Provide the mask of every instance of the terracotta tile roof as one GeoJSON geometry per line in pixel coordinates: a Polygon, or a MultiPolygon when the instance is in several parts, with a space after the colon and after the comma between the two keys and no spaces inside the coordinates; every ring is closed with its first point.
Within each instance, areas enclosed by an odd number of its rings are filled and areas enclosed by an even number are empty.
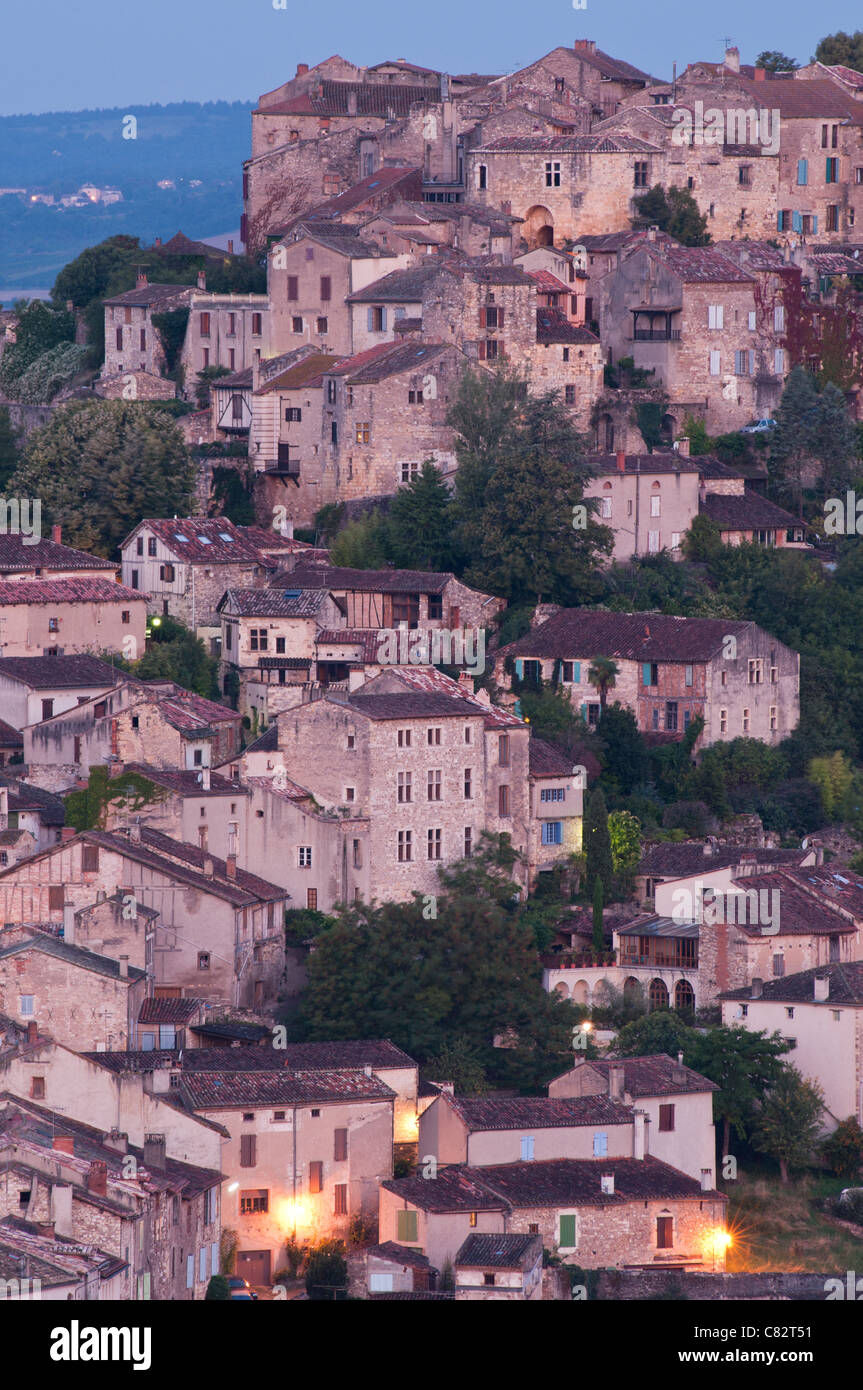
{"type": "Polygon", "coordinates": [[[460,1117],[469,1132],[504,1131],[525,1128],[567,1128],[602,1124],[623,1125],[632,1123],[632,1113],[629,1107],[603,1096],[591,1096],[561,1099],[542,1097],[481,1097],[449,1097],[449,1104],[460,1117]]]}
{"type": "Polygon", "coordinates": [[[177,559],[188,563],[231,564],[249,563],[272,567],[266,558],[261,555],[257,545],[244,532],[245,528],[238,528],[225,517],[211,519],[201,518],[144,519],[123,542],[124,549],[144,529],[150,531],[177,559]]]}
{"type": "Polygon", "coordinates": [[[298,582],[296,587],[256,589],[228,589],[217,604],[217,612],[243,617],[314,618],[326,601],[327,594],[323,588],[303,588],[298,582]]]}
{"type": "Polygon", "coordinates": [[[380,638],[378,630],[360,629],[337,629],[335,630],[320,630],[315,640],[318,660],[322,660],[319,649],[323,646],[346,646],[359,648],[362,661],[367,664],[377,663],[380,643],[380,638]]]}
{"type": "Polygon", "coordinates": [[[88,688],[95,686],[111,687],[119,683],[121,674],[117,668],[95,657],[87,655],[70,655],[66,656],[39,656],[11,658],[0,658],[0,675],[20,682],[34,689],[88,688]]]}
{"type": "Polygon", "coordinates": [[[210,785],[208,789],[203,786],[200,769],[161,769],[145,763],[131,762],[124,765],[124,772],[134,772],[157,785],[164,787],[181,795],[195,797],[230,796],[241,798],[248,795],[247,790],[215,771],[210,771],[210,785]]]}
{"type": "Polygon", "coordinates": [[[789,530],[804,525],[790,513],[759,494],[747,490],[743,495],[708,493],[699,501],[699,512],[705,515],[722,530],[743,530],[763,528],[789,530]]]}
{"type": "MultiPolygon", "coordinates": [[[[765,1002],[813,1004],[818,1007],[835,1009],[838,1005],[863,1006],[863,960],[825,965],[781,978],[762,982],[762,997],[765,1002]],[[829,981],[829,997],[823,1001],[817,1001],[814,995],[816,979],[826,977],[829,981]]],[[[719,999],[754,1001],[751,985],[719,994],[719,999]]]]}
{"type": "Polygon", "coordinates": [[[186,1024],[199,1010],[203,1001],[193,998],[148,998],[142,1002],[138,1016],[139,1023],[186,1024]]]}
{"type": "MultiPolygon", "coordinates": [[[[482,715],[486,727],[506,727],[525,728],[524,722],[509,712],[484,700],[480,695],[476,695],[464,685],[434,667],[426,666],[401,665],[388,668],[387,675],[396,677],[406,689],[428,694],[437,694],[462,700],[470,706],[469,713],[477,712],[482,715]]],[[[371,694],[373,686],[368,687],[371,694]]]]}
{"type": "Polygon", "coordinates": [[[438,1212],[505,1211],[508,1205],[503,1197],[493,1190],[484,1179],[484,1168],[469,1168],[465,1165],[452,1165],[439,1168],[433,1182],[419,1176],[385,1180],[380,1184],[384,1189],[397,1195],[399,1199],[422,1210],[438,1212]]]}
{"type": "Polygon", "coordinates": [[[779,913],[778,920],[774,917],[772,925],[778,925],[777,936],[808,936],[854,934],[857,928],[854,922],[834,909],[825,895],[816,896],[806,889],[814,887],[808,881],[808,869],[780,869],[775,871],[746,875],[735,880],[730,891],[741,894],[759,894],[758,900],[749,898],[734,909],[738,929],[752,936],[761,936],[757,907],[759,901],[771,904],[778,903],[779,913]],[[760,896],[764,893],[771,894],[767,899],[760,896]],[[752,913],[748,911],[752,902],[752,913]]]}
{"type": "Polygon", "coordinates": [[[335,197],[314,207],[309,213],[305,214],[306,219],[323,218],[336,218],[372,202],[395,189],[402,183],[406,184],[408,193],[421,194],[422,169],[411,167],[381,168],[335,197]]]}
{"type": "Polygon", "coordinates": [[[623,1205],[629,1202],[656,1199],[722,1197],[718,1192],[703,1193],[700,1182],[654,1157],[646,1157],[642,1160],[632,1158],[574,1159],[523,1162],[472,1169],[473,1173],[481,1173],[490,1189],[498,1193],[510,1208],[549,1206],[608,1206],[623,1205]],[[606,1175],[614,1176],[614,1194],[602,1193],[601,1178],[606,1175]]]}
{"type": "Polygon", "coordinates": [[[308,238],[350,259],[370,259],[374,260],[395,259],[395,253],[385,249],[373,242],[365,240],[357,227],[329,221],[316,221],[312,219],[299,222],[292,227],[290,234],[290,242],[308,238]]]}
{"type": "Polygon", "coordinates": [[[720,650],[726,635],[744,636],[757,628],[750,622],[681,617],[652,613],[622,613],[568,608],[553,616],[524,637],[498,650],[497,656],[589,658],[599,655],[642,661],[708,661],[720,650]]]}
{"type": "MultiPolygon", "coordinates": [[[[783,121],[794,119],[834,119],[847,121],[851,125],[863,125],[863,105],[850,94],[842,90],[831,80],[772,81],[767,92],[763,82],[742,78],[738,80],[740,89],[751,96],[756,107],[769,103],[770,107],[779,109],[783,121]]],[[[738,105],[736,98],[732,96],[733,104],[738,105]]]]}
{"type": "Polygon", "coordinates": [[[542,1248],[542,1238],[537,1234],[481,1234],[475,1233],[468,1236],[455,1256],[454,1266],[461,1269],[482,1269],[491,1268],[511,1270],[520,1270],[534,1263],[536,1259],[541,1258],[542,1248]]]}
{"type": "Polygon", "coordinates": [[[553,307],[539,307],[536,311],[537,341],[541,343],[554,343],[599,345],[600,340],[587,328],[571,323],[561,309],[553,307]]]}
{"type": "Polygon", "coordinates": [[[368,285],[346,296],[346,303],[370,303],[385,302],[404,303],[421,301],[426,288],[438,278],[441,273],[441,265],[437,263],[432,265],[422,265],[393,271],[368,285]]]}
{"type": "Polygon", "coordinates": [[[7,571],[30,570],[35,568],[48,569],[102,569],[113,572],[118,566],[110,560],[43,538],[31,543],[23,535],[5,533],[0,535],[0,573],[7,571]]]}
{"type": "Polygon", "coordinates": [[[349,116],[348,99],[352,94],[356,99],[356,116],[369,115],[385,118],[390,110],[397,116],[407,116],[414,103],[432,104],[439,100],[439,92],[433,87],[396,83],[367,83],[325,80],[313,86],[307,93],[258,109],[260,113],[267,115],[286,115],[349,116]]]}
{"type": "Polygon", "coordinates": [[[107,306],[158,307],[162,305],[168,306],[173,300],[188,302],[195,287],[179,284],[165,284],[153,283],[140,288],[133,289],[116,296],[103,300],[103,304],[107,306]]]}
{"type": "Polygon", "coordinates": [[[251,366],[240,371],[214,379],[211,383],[211,389],[218,391],[234,391],[252,388],[253,371],[251,366]]]}
{"type": "Polygon", "coordinates": [[[198,240],[192,240],[179,231],[160,246],[154,246],[149,249],[163,256],[204,256],[209,259],[230,262],[240,258],[217,246],[198,240]]]}
{"type": "Polygon", "coordinates": [[[324,588],[334,592],[353,591],[400,593],[417,592],[428,594],[441,594],[454,576],[448,572],[415,571],[395,569],[368,570],[324,565],[305,567],[301,561],[294,570],[283,576],[277,576],[281,588],[286,580],[289,586],[306,589],[324,588]]]}
{"type": "MultiPolygon", "coordinates": [[[[655,84],[655,79],[645,72],[623,60],[617,59],[598,49],[592,50],[579,48],[574,50],[575,58],[598,70],[604,77],[623,82],[635,82],[641,84],[655,84]]],[[[573,51],[565,50],[571,59],[573,51]]]]}
{"type": "Polygon", "coordinates": [[[273,391],[286,390],[303,386],[307,388],[316,388],[321,386],[324,373],[328,372],[342,360],[336,355],[314,353],[288,368],[279,374],[264,381],[255,391],[255,395],[263,395],[273,391]]]}
{"type": "Polygon", "coordinates": [[[86,579],[23,580],[0,584],[0,605],[12,605],[48,603],[102,603],[147,602],[148,595],[139,591],[130,589],[108,579],[86,579]]]}
{"type": "Polygon", "coordinates": [[[343,375],[350,384],[373,384],[403,372],[424,370],[427,365],[449,349],[450,345],[411,340],[384,344],[385,352],[378,352],[375,348],[339,364],[332,374],[343,375]]]}
{"type": "Polygon", "coordinates": [[[529,275],[536,281],[539,291],[545,293],[555,293],[572,294],[573,290],[550,271],[545,269],[527,271],[529,275]]]}
{"type": "Polygon", "coordinates": [[[33,935],[3,946],[3,935],[0,931],[0,960],[34,951],[50,956],[68,965],[120,981],[124,980],[128,986],[147,978],[146,972],[129,964],[127,977],[120,976],[120,961],[90,951],[45,932],[35,932],[33,935]]]}
{"type": "Polygon", "coordinates": [[[481,154],[512,153],[546,155],[551,154],[644,154],[660,153],[660,147],[641,138],[626,134],[604,133],[591,135],[522,136],[501,137],[490,141],[477,148],[474,152],[481,154]]]}
{"type": "Polygon", "coordinates": [[[482,710],[460,698],[434,693],[425,694],[407,692],[401,693],[373,694],[351,693],[344,702],[349,708],[372,720],[386,720],[432,718],[461,718],[482,715],[482,710]]]}
{"type": "Polygon", "coordinates": [[[635,1099],[650,1096],[669,1095],[711,1092],[720,1089],[717,1084],[692,1069],[681,1064],[667,1054],[654,1054],[646,1056],[617,1059],[595,1059],[579,1064],[596,1072],[607,1081],[611,1066],[622,1066],[624,1071],[623,1090],[635,1099]]]}
{"type": "Polygon", "coordinates": [[[9,787],[9,812],[36,811],[43,825],[48,826],[62,826],[65,821],[65,805],[60,797],[43,789],[0,773],[0,784],[9,787]]]}
{"type": "MultiPolygon", "coordinates": [[[[673,453],[667,454],[656,453],[652,454],[627,454],[625,458],[625,471],[626,475],[643,474],[676,474],[700,472],[701,458],[693,459],[673,453]]],[[[592,455],[588,458],[591,467],[597,475],[614,475],[620,472],[615,454],[599,455],[592,455]]]]}
{"type": "Polygon", "coordinates": [[[246,747],[243,753],[260,752],[274,752],[278,750],[278,725],[274,722],[253,742],[246,747]]]}
{"type": "Polygon", "coordinates": [[[173,690],[158,700],[160,710],[164,717],[178,730],[195,730],[243,718],[238,712],[225,705],[219,704],[197,694],[175,686],[173,690]]]}
{"type": "Polygon", "coordinates": [[[0,747],[15,749],[23,747],[23,735],[8,724],[4,720],[0,719],[0,747]]]}
{"type": "Polygon", "coordinates": [[[389,1260],[397,1264],[408,1265],[419,1268],[430,1268],[429,1258],[419,1250],[390,1241],[370,1246],[366,1248],[366,1253],[381,1259],[389,1260]]]}
{"type": "Polygon", "coordinates": [[[685,247],[672,242],[665,243],[657,241],[646,243],[642,249],[653,259],[664,265],[685,283],[726,283],[755,284],[754,278],[726,256],[710,247],[685,247]]]}
{"type": "Polygon", "coordinates": [[[558,778],[572,775],[573,760],[562,753],[556,748],[542,739],[532,734],[529,743],[529,772],[531,777],[551,777],[558,778]]]}
{"type": "Polygon", "coordinates": [[[376,1077],[367,1075],[362,1069],[324,1069],[309,1071],[284,1069],[280,1071],[231,1072],[203,1071],[183,1071],[180,1090],[187,1105],[195,1109],[216,1109],[243,1108],[251,1105],[304,1104],[353,1101],[393,1101],[396,1093],[376,1077]]]}

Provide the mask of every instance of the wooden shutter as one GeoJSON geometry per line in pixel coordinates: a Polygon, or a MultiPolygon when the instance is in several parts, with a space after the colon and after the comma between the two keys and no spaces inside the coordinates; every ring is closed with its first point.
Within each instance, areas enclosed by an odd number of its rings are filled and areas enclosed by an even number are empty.
{"type": "Polygon", "coordinates": [[[245,1167],[252,1167],[256,1166],[256,1136],[253,1134],[243,1134],[241,1138],[240,1166],[245,1167]]]}
{"type": "Polygon", "coordinates": [[[418,1224],[417,1211],[402,1209],[397,1212],[397,1241],[416,1243],[418,1239],[418,1224]]]}
{"type": "Polygon", "coordinates": [[[675,1108],[673,1104],[661,1104],[659,1107],[659,1128],[660,1132],[672,1132],[674,1129],[674,1114],[675,1108]]]}
{"type": "Polygon", "coordinates": [[[334,1160],[339,1161],[347,1160],[348,1131],[347,1128],[337,1128],[334,1132],[334,1160]]]}
{"type": "Polygon", "coordinates": [[[499,308],[497,312],[497,325],[498,329],[502,329],[504,326],[504,308],[499,308]]]}
{"type": "Polygon", "coordinates": [[[309,1192],[314,1194],[319,1193],[323,1190],[323,1165],[322,1161],[312,1161],[309,1166],[309,1192]]]}
{"type": "Polygon", "coordinates": [[[574,1248],[576,1244],[576,1216],[573,1214],[569,1215],[561,1215],[559,1219],[559,1246],[562,1248],[574,1248]]]}
{"type": "Polygon", "coordinates": [[[479,325],[481,329],[485,329],[487,326],[487,313],[485,307],[480,307],[479,314],[479,325]]]}
{"type": "Polygon", "coordinates": [[[369,332],[374,332],[374,309],[370,306],[367,311],[367,328],[369,332]]]}

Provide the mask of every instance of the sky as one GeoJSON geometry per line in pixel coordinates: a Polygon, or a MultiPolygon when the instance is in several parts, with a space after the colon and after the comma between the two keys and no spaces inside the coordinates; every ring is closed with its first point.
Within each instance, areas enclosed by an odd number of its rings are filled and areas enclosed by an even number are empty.
{"type": "Polygon", "coordinates": [[[777,48],[804,63],[810,59],[820,38],[841,29],[851,32],[863,25],[861,0],[830,0],[818,6],[790,0],[730,0],[708,5],[679,0],[586,0],[586,9],[573,9],[573,0],[532,0],[526,5],[485,0],[368,0],[360,5],[343,0],[299,4],[299,0],[148,0],[146,6],[127,0],[34,0],[5,7],[0,31],[4,56],[0,114],[32,113],[189,100],[250,100],[293,77],[298,61],[313,64],[336,52],[361,66],[400,56],[422,65],[451,72],[503,72],[523,66],[554,47],[571,45],[577,37],[595,40],[598,47],[661,78],[670,77],[672,61],[719,60],[730,37],[747,63],[765,48],[777,48]]]}

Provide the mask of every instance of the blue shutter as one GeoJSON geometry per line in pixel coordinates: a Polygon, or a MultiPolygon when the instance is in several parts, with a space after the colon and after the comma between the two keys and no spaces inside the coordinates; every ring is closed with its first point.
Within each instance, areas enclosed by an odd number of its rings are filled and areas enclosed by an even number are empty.
{"type": "Polygon", "coordinates": [[[792,230],[798,232],[802,232],[802,214],[798,211],[792,211],[792,230]]]}
{"type": "Polygon", "coordinates": [[[387,327],[387,311],[385,307],[381,311],[381,328],[384,332],[387,327]]]}
{"type": "Polygon", "coordinates": [[[577,661],[573,663],[573,683],[580,683],[581,678],[580,673],[580,662],[577,661]]]}
{"type": "Polygon", "coordinates": [[[644,686],[648,688],[651,684],[651,663],[643,663],[642,676],[644,686]]]}
{"type": "Polygon", "coordinates": [[[813,235],[818,235],[818,218],[816,214],[812,219],[813,223],[813,235]]]}
{"type": "Polygon", "coordinates": [[[581,707],[581,715],[586,724],[588,718],[588,707],[586,703],[582,703],[580,709],[581,707]]]}
{"type": "Polygon", "coordinates": [[[523,659],[515,659],[515,668],[516,676],[519,680],[523,679],[523,659]]]}
{"type": "Polygon", "coordinates": [[[798,172],[797,179],[798,185],[806,185],[808,182],[808,159],[802,158],[798,160],[798,172]]]}
{"type": "Polygon", "coordinates": [[[749,350],[748,356],[749,360],[749,375],[755,375],[755,354],[754,350],[749,350]]]}
{"type": "Polygon", "coordinates": [[[514,713],[516,717],[520,719],[522,718],[521,705],[521,701],[517,699],[514,706],[514,713]]]}
{"type": "Polygon", "coordinates": [[[777,214],[777,230],[781,231],[784,230],[783,219],[783,212],[779,211],[777,214]]]}
{"type": "Polygon", "coordinates": [[[375,331],[374,330],[373,308],[369,307],[367,311],[367,327],[369,332],[375,331]]]}

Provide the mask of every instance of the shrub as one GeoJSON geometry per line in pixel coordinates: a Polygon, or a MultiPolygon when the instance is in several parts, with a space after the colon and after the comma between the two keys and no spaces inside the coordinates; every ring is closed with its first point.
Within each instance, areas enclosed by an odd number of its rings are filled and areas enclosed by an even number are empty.
{"type": "Polygon", "coordinates": [[[227,1277],[223,1275],[215,1275],[210,1278],[205,1295],[205,1301],[226,1301],[230,1299],[230,1288],[227,1277]]]}

